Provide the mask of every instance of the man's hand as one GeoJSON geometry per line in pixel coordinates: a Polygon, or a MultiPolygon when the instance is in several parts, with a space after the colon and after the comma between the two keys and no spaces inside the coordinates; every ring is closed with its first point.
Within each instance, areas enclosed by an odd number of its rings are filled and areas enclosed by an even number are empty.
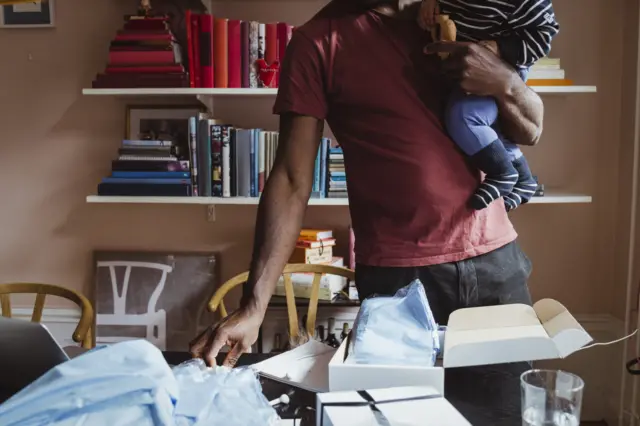
{"type": "Polygon", "coordinates": [[[259,329],[265,315],[259,310],[248,307],[244,307],[233,312],[216,324],[212,325],[199,335],[195,340],[190,343],[190,352],[194,358],[203,358],[208,366],[212,366],[216,365],[216,358],[220,350],[226,345],[231,348],[224,361],[223,365],[230,367],[234,367],[241,355],[250,349],[251,345],[255,343],[259,334],[259,329]]]}
{"type": "Polygon", "coordinates": [[[425,49],[426,54],[449,53],[448,58],[443,61],[443,69],[448,76],[458,83],[461,89],[468,93],[481,96],[490,96],[495,98],[499,108],[501,129],[512,142],[523,145],[535,145],[540,139],[543,123],[544,107],[541,99],[535,92],[528,87],[511,67],[488,49],[477,44],[460,42],[438,42],[428,45],[425,49]]]}
{"type": "Polygon", "coordinates": [[[462,90],[468,93],[481,96],[490,96],[497,97],[505,92],[515,79],[519,79],[518,75],[503,61],[488,49],[475,43],[463,42],[438,42],[428,45],[425,49],[425,53],[429,54],[442,53],[449,53],[448,58],[443,61],[443,70],[447,76],[459,84],[462,90]]]}

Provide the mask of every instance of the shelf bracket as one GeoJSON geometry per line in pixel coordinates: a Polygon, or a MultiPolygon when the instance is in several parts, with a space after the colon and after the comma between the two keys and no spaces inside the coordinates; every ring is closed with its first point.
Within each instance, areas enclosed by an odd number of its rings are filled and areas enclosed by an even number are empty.
{"type": "Polygon", "coordinates": [[[215,222],[216,220],[216,212],[215,205],[207,205],[207,212],[206,210],[207,218],[207,222],[215,222]]]}

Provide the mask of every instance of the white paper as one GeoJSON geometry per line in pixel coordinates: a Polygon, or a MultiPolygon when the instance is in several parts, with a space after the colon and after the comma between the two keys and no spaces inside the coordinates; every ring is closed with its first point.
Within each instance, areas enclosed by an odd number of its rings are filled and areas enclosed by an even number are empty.
{"type": "Polygon", "coordinates": [[[336,349],[312,339],[305,344],[264,361],[253,365],[252,368],[265,375],[286,383],[290,383],[302,388],[317,392],[326,392],[329,390],[328,379],[328,365],[330,360],[336,352],[336,349]]]}

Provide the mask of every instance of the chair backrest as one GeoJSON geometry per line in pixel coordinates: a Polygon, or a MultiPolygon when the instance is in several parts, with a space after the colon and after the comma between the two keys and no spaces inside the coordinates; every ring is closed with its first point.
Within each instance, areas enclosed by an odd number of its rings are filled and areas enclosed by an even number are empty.
{"type": "MultiPolygon", "coordinates": [[[[317,313],[319,291],[321,279],[323,274],[337,275],[351,280],[355,280],[355,274],[353,270],[345,268],[325,265],[295,264],[287,264],[284,269],[283,276],[285,293],[289,322],[289,335],[294,338],[299,336],[299,325],[294,294],[293,285],[291,279],[291,273],[312,273],[314,274],[308,308],[307,319],[305,326],[309,336],[315,335],[315,325],[317,313]]],[[[214,312],[220,307],[220,311],[222,318],[226,317],[228,313],[224,304],[223,297],[233,288],[248,281],[249,272],[244,272],[232,278],[226,282],[215,292],[208,305],[209,311],[214,312]]]]}
{"type": "Polygon", "coordinates": [[[81,343],[82,347],[89,349],[93,347],[93,339],[92,328],[94,320],[94,313],[92,305],[87,298],[78,292],[64,287],[49,284],[33,283],[10,283],[6,284],[0,284],[0,311],[4,317],[11,317],[12,313],[10,299],[10,294],[36,294],[36,298],[31,321],[36,322],[41,322],[46,296],[51,295],[61,297],[72,301],[80,307],[81,311],[81,317],[72,337],[75,342],[81,343]]]}

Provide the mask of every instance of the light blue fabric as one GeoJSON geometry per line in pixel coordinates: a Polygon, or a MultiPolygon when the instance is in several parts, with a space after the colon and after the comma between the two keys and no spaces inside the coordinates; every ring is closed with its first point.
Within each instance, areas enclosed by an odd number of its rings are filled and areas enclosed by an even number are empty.
{"type": "Polygon", "coordinates": [[[440,348],[440,340],[438,334],[438,328],[429,305],[423,285],[419,280],[414,280],[411,284],[397,291],[394,296],[381,296],[369,298],[363,301],[354,325],[349,354],[345,362],[361,364],[402,365],[433,366],[440,348]]]}
{"type": "Polygon", "coordinates": [[[162,353],[147,341],[135,340],[98,348],[54,368],[0,406],[0,425],[5,426],[175,426],[196,426],[224,424],[234,426],[257,425],[268,425],[279,418],[261,392],[258,380],[251,370],[233,370],[222,368],[208,369],[204,365],[193,362],[177,367],[175,375],[164,359],[162,353]],[[237,423],[232,415],[231,408],[242,408],[244,417],[237,423]],[[228,387],[231,391],[221,388],[228,387]]]}

